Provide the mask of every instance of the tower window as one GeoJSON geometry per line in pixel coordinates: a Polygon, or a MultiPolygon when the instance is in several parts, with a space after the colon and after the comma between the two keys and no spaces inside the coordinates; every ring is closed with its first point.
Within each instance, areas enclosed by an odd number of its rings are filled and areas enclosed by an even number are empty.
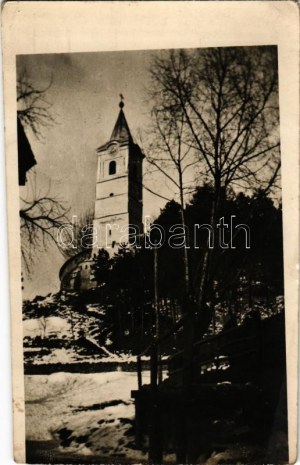
{"type": "Polygon", "coordinates": [[[110,161],[109,166],[109,175],[113,175],[116,174],[116,161],[112,160],[114,161],[110,161]]]}

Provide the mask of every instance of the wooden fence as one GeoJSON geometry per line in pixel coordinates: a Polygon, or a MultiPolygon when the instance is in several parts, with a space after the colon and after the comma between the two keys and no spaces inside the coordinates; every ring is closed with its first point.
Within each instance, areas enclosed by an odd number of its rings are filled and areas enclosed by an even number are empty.
{"type": "MultiPolygon", "coordinates": [[[[284,314],[263,320],[251,318],[243,325],[196,342],[192,346],[191,356],[189,362],[192,375],[190,384],[187,392],[184,379],[186,358],[185,349],[177,351],[166,360],[160,360],[159,354],[162,343],[174,333],[174,328],[146,349],[137,359],[138,390],[131,393],[135,400],[136,414],[136,432],[137,446],[141,445],[144,436],[149,435],[149,458],[155,463],[161,463],[164,449],[176,451],[178,461],[193,460],[199,451],[197,447],[206,442],[216,442],[227,435],[214,430],[213,421],[222,410],[222,415],[232,415],[238,404],[244,411],[244,424],[242,430],[247,439],[253,434],[258,434],[263,437],[268,435],[282,386],[286,386],[285,361],[285,335],[284,314]],[[150,355],[150,385],[143,384],[142,360],[145,355],[150,355]],[[162,365],[167,368],[168,378],[162,381],[161,372],[162,365]]],[[[187,316],[177,323],[175,330],[182,328],[187,316]]],[[[232,440],[229,434],[226,441],[236,440],[236,436],[232,433],[232,440]]],[[[284,401],[283,410],[286,417],[286,405],[284,401]]]]}

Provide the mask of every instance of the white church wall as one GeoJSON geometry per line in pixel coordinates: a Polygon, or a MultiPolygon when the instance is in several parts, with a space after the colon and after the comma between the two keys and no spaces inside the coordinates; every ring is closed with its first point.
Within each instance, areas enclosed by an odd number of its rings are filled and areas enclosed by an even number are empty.
{"type": "Polygon", "coordinates": [[[105,182],[98,182],[96,188],[96,201],[101,199],[105,199],[111,197],[111,193],[114,196],[121,194],[123,194],[127,195],[128,189],[128,178],[126,175],[120,176],[119,174],[119,177],[116,176],[110,180],[109,180],[105,182]]]}

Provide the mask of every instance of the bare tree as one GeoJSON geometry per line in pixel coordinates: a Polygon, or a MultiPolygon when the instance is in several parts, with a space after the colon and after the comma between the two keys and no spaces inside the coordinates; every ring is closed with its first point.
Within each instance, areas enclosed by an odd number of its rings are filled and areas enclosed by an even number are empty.
{"type": "MultiPolygon", "coordinates": [[[[187,178],[188,171],[197,161],[194,151],[190,146],[183,143],[186,137],[185,116],[183,111],[180,107],[168,109],[168,115],[166,115],[165,107],[156,98],[156,92],[152,92],[153,101],[157,103],[152,109],[153,127],[151,141],[146,150],[146,158],[149,164],[169,181],[176,192],[179,198],[181,221],[183,229],[184,242],[186,246],[188,245],[188,241],[184,211],[185,209],[185,194],[190,191],[190,184],[187,178]]],[[[188,293],[189,289],[189,270],[187,248],[183,246],[184,276],[186,292],[188,293]]]]}
{"type": "Polygon", "coordinates": [[[22,207],[20,209],[21,247],[22,257],[27,271],[29,271],[36,257],[37,252],[41,251],[46,249],[49,243],[53,243],[62,251],[57,241],[57,231],[62,225],[69,224],[68,214],[68,210],[60,199],[54,197],[51,193],[51,185],[49,184],[48,188],[44,186],[40,193],[36,187],[36,181],[33,182],[27,198],[21,198],[22,207]]]}
{"type": "Polygon", "coordinates": [[[151,72],[157,100],[161,100],[161,107],[166,120],[172,120],[174,112],[182,111],[185,117],[184,122],[189,131],[184,131],[185,138],[182,143],[192,147],[197,151],[202,176],[214,183],[216,191],[222,187],[237,186],[241,189],[261,187],[268,182],[267,171],[272,175],[280,163],[278,124],[278,82],[276,49],[268,47],[217,48],[193,51],[170,52],[167,56],[155,58],[151,72]]]}
{"type": "Polygon", "coordinates": [[[43,128],[47,127],[55,123],[54,118],[51,113],[51,105],[45,97],[46,93],[50,88],[52,84],[52,77],[50,80],[48,85],[43,88],[38,88],[33,84],[31,79],[28,76],[26,69],[25,68],[20,71],[17,83],[17,105],[18,103],[17,115],[24,128],[30,129],[35,137],[39,139],[43,137],[42,132],[43,128]]]}
{"type": "MultiPolygon", "coordinates": [[[[58,246],[56,234],[59,227],[65,224],[69,224],[68,213],[69,211],[65,204],[56,196],[51,193],[51,182],[42,188],[37,188],[36,176],[34,175],[27,184],[27,193],[26,198],[21,198],[20,218],[21,224],[21,239],[22,257],[27,271],[30,272],[31,267],[37,252],[46,248],[51,242],[58,246]]],[[[25,130],[31,130],[34,137],[42,139],[42,129],[54,123],[54,119],[50,111],[51,104],[45,99],[45,94],[51,85],[52,79],[46,88],[41,89],[37,88],[27,76],[26,69],[20,73],[17,83],[17,101],[18,105],[17,116],[25,130]]]]}
{"type": "Polygon", "coordinates": [[[81,252],[90,250],[91,252],[93,245],[93,221],[94,215],[92,210],[88,210],[87,212],[81,215],[73,226],[72,230],[73,232],[73,239],[72,243],[76,245],[76,247],[69,246],[65,246],[62,250],[63,254],[67,257],[71,257],[81,252]]]}
{"type": "MultiPolygon", "coordinates": [[[[163,52],[158,56],[154,57],[151,68],[155,123],[166,150],[159,146],[155,161],[156,166],[160,166],[167,154],[171,158],[169,144],[173,151],[174,144],[182,147],[182,153],[193,153],[197,158],[196,168],[202,181],[211,183],[214,188],[214,199],[211,214],[211,226],[215,227],[222,197],[228,189],[251,190],[262,189],[266,192],[275,187],[280,173],[278,90],[277,52],[275,47],[236,47],[163,52]]],[[[198,274],[195,278],[194,295],[197,300],[197,306],[201,309],[208,272],[209,259],[212,252],[208,246],[204,253],[198,274]]]]}

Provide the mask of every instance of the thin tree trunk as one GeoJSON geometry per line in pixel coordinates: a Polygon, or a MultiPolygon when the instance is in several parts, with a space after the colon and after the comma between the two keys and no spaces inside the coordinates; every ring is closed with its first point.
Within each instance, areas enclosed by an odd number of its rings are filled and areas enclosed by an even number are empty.
{"type": "MultiPolygon", "coordinates": [[[[201,272],[198,295],[197,296],[197,302],[200,312],[203,304],[204,290],[205,292],[205,285],[207,281],[209,268],[209,260],[211,255],[212,249],[209,248],[209,237],[206,244],[201,272]]],[[[219,210],[220,194],[220,185],[219,181],[215,181],[215,193],[213,201],[211,214],[210,225],[215,234],[215,228],[218,210],[219,210]]]]}
{"type": "Polygon", "coordinates": [[[189,276],[189,271],[188,250],[188,242],[186,232],[186,227],[184,210],[185,204],[184,206],[183,184],[182,173],[180,168],[179,171],[179,175],[180,197],[180,203],[181,209],[180,207],[181,220],[184,231],[185,239],[183,250],[184,273],[185,290],[186,296],[188,296],[190,288],[189,276]]]}
{"type": "Polygon", "coordinates": [[[159,323],[160,325],[159,316],[158,293],[158,256],[157,249],[155,246],[154,251],[154,297],[155,317],[156,337],[158,338],[160,334],[160,330],[159,323]]]}
{"type": "MultiPolygon", "coordinates": [[[[160,335],[160,324],[159,311],[158,290],[158,252],[156,247],[154,247],[154,296],[155,314],[156,338],[158,339],[160,335]]],[[[161,366],[159,363],[161,359],[160,354],[160,349],[161,348],[157,347],[157,351],[158,367],[158,382],[159,384],[162,380],[162,373],[161,366]]]]}

